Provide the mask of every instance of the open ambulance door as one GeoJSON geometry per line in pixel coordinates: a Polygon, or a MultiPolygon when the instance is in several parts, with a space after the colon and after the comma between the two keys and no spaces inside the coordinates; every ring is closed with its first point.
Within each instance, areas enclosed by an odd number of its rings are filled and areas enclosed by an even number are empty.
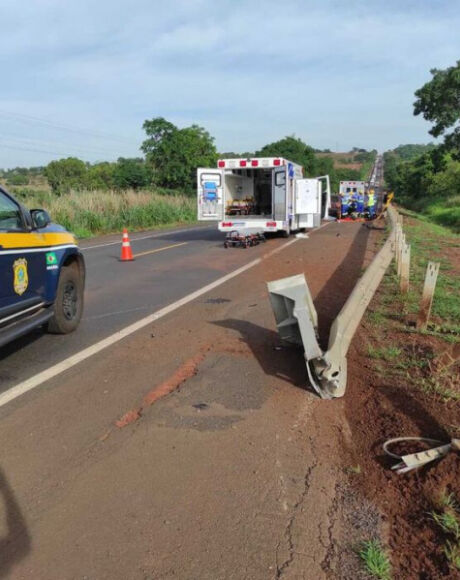
{"type": "Polygon", "coordinates": [[[211,168],[199,168],[197,171],[197,188],[198,220],[207,221],[205,220],[224,220],[223,179],[223,170],[211,168]]]}
{"type": "Polygon", "coordinates": [[[321,183],[318,179],[308,178],[296,180],[295,201],[295,212],[299,217],[299,227],[304,228],[310,228],[318,226],[321,219],[321,183]]]}
{"type": "Polygon", "coordinates": [[[273,218],[278,221],[286,221],[286,185],[287,187],[286,178],[286,167],[281,167],[274,170],[273,175],[273,183],[272,187],[273,199],[273,218]]]}

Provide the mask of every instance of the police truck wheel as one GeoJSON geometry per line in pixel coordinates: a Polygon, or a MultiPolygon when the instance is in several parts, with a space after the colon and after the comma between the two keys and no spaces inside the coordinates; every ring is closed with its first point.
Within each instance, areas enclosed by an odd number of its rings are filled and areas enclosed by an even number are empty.
{"type": "Polygon", "coordinates": [[[48,324],[48,331],[57,334],[66,334],[75,330],[81,320],[83,309],[84,294],[83,285],[79,269],[77,264],[72,264],[69,266],[63,267],[60,274],[54,307],[54,314],[48,324]]]}

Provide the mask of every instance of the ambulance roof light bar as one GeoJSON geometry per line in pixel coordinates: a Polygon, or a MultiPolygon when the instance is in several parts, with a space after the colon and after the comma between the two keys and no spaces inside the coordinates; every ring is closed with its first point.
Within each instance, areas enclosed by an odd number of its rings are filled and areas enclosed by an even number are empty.
{"type": "Polygon", "coordinates": [[[233,158],[229,159],[219,159],[217,162],[217,167],[221,169],[225,168],[234,169],[238,167],[264,167],[262,168],[278,167],[286,165],[286,161],[282,158],[233,158]]]}

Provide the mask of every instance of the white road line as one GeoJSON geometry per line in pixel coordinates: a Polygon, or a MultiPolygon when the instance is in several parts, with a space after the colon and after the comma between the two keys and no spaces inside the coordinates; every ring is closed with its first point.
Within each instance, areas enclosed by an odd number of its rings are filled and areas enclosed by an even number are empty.
{"type": "MultiPolygon", "coordinates": [[[[0,408],[20,396],[94,355],[109,347],[168,314],[191,302],[197,298],[261,263],[265,259],[283,250],[299,240],[299,238],[295,238],[226,275],[194,292],[132,324],[104,339],[90,346],[28,379],[16,385],[0,395],[0,408]]],[[[314,230],[316,231],[334,222],[329,222],[314,230]]]]}
{"type": "MultiPolygon", "coordinates": [[[[154,238],[167,235],[173,235],[179,233],[184,233],[192,231],[203,230],[209,229],[212,226],[196,226],[198,227],[187,228],[175,230],[166,230],[164,231],[137,237],[130,237],[131,243],[136,241],[154,238]]],[[[84,247],[80,247],[80,250],[83,251],[109,246],[121,244],[121,240],[118,241],[110,242],[84,247]]]]}

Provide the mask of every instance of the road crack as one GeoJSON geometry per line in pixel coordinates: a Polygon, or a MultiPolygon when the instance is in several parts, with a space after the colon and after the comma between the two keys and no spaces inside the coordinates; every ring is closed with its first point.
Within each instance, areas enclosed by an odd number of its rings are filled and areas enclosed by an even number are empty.
{"type": "Polygon", "coordinates": [[[296,519],[308,495],[309,491],[311,478],[314,471],[318,464],[318,459],[316,451],[316,447],[313,438],[309,437],[310,444],[313,460],[306,470],[304,477],[302,490],[292,509],[292,512],[285,529],[283,537],[287,546],[288,555],[280,565],[278,556],[282,541],[281,539],[276,546],[276,580],[281,579],[293,563],[296,553],[293,537],[293,530],[296,519]]]}
{"type": "Polygon", "coordinates": [[[327,514],[329,524],[327,528],[328,545],[324,546],[326,550],[325,557],[321,563],[321,567],[325,573],[330,572],[332,560],[336,554],[334,537],[333,532],[335,524],[337,520],[337,513],[339,509],[339,484],[337,483],[334,489],[334,494],[333,499],[327,514]]]}

